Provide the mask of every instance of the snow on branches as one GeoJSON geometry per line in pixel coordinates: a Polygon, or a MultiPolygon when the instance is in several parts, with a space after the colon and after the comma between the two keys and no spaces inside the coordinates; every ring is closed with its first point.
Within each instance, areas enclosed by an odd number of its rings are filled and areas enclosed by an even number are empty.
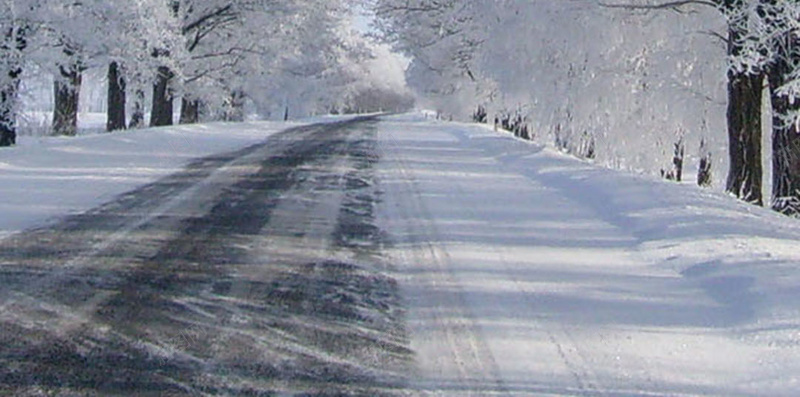
{"type": "MultiPolygon", "coordinates": [[[[726,190],[748,202],[762,205],[762,113],[769,110],[772,121],[772,202],[775,209],[791,215],[800,215],[800,126],[800,2],[773,0],[634,0],[550,1],[480,0],[465,2],[450,0],[384,0],[375,5],[384,37],[414,58],[409,73],[410,83],[426,96],[431,107],[465,118],[478,106],[487,109],[490,118],[509,109],[526,109],[535,137],[550,137],[560,147],[576,144],[569,141],[588,134],[595,138],[597,158],[608,165],[657,173],[662,163],[669,161],[673,131],[685,130],[685,147],[702,147],[701,152],[681,155],[681,162],[694,163],[705,174],[710,151],[727,151],[728,171],[726,190]],[[769,91],[770,107],[762,106],[765,89],[769,91]]],[[[721,184],[704,176],[702,184],[721,184]]]]}
{"type": "Polygon", "coordinates": [[[380,79],[369,75],[364,66],[374,58],[375,44],[350,28],[354,3],[350,0],[86,0],[78,2],[65,2],[58,0],[8,0],[0,3],[0,116],[0,146],[13,144],[20,107],[20,87],[26,79],[54,80],[56,108],[53,133],[74,135],[78,97],[84,72],[98,69],[107,73],[92,72],[93,78],[105,74],[112,83],[108,85],[109,130],[124,128],[127,120],[125,110],[132,111],[131,124],[141,126],[146,112],[145,101],[151,101],[151,124],[160,125],[173,123],[173,102],[181,100],[181,121],[190,122],[200,119],[242,119],[247,103],[252,110],[284,114],[290,106],[293,114],[300,115],[354,107],[361,91],[377,97],[381,103],[394,93],[363,82],[380,79]]]}
{"type": "MultiPolygon", "coordinates": [[[[725,72],[724,46],[709,32],[724,27],[724,21],[713,8],[692,6],[692,13],[628,11],[605,7],[599,1],[503,0],[449,1],[433,0],[384,0],[376,7],[383,35],[412,58],[408,82],[426,97],[429,105],[443,112],[467,119],[478,105],[486,107],[490,117],[522,107],[537,139],[560,140],[575,136],[575,146],[583,136],[592,135],[595,143],[594,153],[600,162],[657,174],[662,164],[668,161],[672,132],[686,125],[723,124],[723,95],[725,72]]],[[[699,148],[701,130],[687,132],[687,144],[699,148]]],[[[723,147],[722,141],[715,140],[714,147],[723,147]]],[[[688,155],[688,161],[697,161],[697,157],[688,155]]]]}

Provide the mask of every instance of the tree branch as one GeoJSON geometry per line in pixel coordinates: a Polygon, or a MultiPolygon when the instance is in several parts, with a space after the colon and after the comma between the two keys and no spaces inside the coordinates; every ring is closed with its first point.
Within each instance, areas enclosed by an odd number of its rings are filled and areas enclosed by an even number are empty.
{"type": "Polygon", "coordinates": [[[672,9],[676,9],[683,6],[690,5],[700,5],[712,7],[718,7],[717,3],[711,0],[675,0],[657,4],[643,5],[624,3],[599,3],[600,6],[608,8],[613,8],[635,10],[649,10],[672,9]]]}

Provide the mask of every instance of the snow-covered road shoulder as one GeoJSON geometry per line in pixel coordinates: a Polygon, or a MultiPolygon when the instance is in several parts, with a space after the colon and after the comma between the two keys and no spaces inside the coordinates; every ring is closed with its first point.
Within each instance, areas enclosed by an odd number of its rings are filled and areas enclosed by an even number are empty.
{"type": "Polygon", "coordinates": [[[499,393],[521,394],[720,395],[794,395],[800,376],[800,252],[796,248],[800,235],[799,222],[744,203],[718,191],[605,169],[480,126],[437,122],[413,115],[389,119],[381,125],[380,138],[384,154],[383,186],[386,191],[382,225],[397,240],[392,253],[408,298],[412,348],[416,349],[421,389],[451,395],[499,393]]]}
{"type": "Polygon", "coordinates": [[[41,226],[69,214],[81,213],[112,199],[116,196],[180,170],[194,159],[210,155],[232,151],[265,141],[271,135],[284,129],[316,122],[334,121],[339,119],[331,118],[292,123],[271,122],[221,123],[201,124],[126,131],[69,138],[41,138],[21,137],[16,147],[0,149],[0,238],[33,227],[41,226]]]}

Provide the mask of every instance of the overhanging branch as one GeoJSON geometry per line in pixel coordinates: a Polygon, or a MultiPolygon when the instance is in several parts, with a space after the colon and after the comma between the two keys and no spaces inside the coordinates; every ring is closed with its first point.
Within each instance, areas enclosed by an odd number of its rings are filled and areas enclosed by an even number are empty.
{"type": "Polygon", "coordinates": [[[713,7],[717,7],[718,4],[710,0],[676,0],[657,4],[641,4],[619,3],[599,3],[601,7],[635,10],[648,10],[671,9],[675,9],[689,5],[699,5],[713,7]]]}

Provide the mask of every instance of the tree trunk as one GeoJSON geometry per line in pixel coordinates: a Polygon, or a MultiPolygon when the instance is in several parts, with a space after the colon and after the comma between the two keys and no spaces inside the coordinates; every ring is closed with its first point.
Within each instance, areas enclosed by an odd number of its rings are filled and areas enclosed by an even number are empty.
{"type": "Polygon", "coordinates": [[[200,110],[200,101],[191,99],[184,97],[182,100],[180,118],[179,124],[190,124],[199,122],[200,110]]]}
{"type": "Polygon", "coordinates": [[[712,180],[712,152],[708,149],[705,138],[701,139],[699,152],[700,156],[697,178],[697,182],[698,186],[705,187],[711,186],[712,180]]]}
{"type": "Polygon", "coordinates": [[[126,128],[126,84],[120,72],[118,62],[111,62],[108,69],[108,84],[107,107],[107,119],[106,130],[109,132],[118,130],[122,130],[126,128]]]}
{"type": "Polygon", "coordinates": [[[729,74],[728,87],[728,104],[727,115],[729,146],[730,166],[727,181],[727,191],[747,202],[763,206],[762,183],[763,170],[761,155],[761,112],[764,74],[758,74],[754,75],[741,73],[729,74]]]}
{"type": "Polygon", "coordinates": [[[129,128],[133,129],[142,128],[145,126],[145,116],[144,112],[145,104],[145,93],[140,89],[136,89],[134,95],[134,101],[131,118],[129,125],[129,128]]]}
{"type": "Polygon", "coordinates": [[[792,216],[800,215],[800,132],[796,123],[791,118],[790,114],[800,110],[800,103],[795,100],[793,104],[787,96],[778,94],[778,90],[785,82],[789,72],[787,64],[774,65],[769,77],[771,98],[773,110],[773,126],[772,130],[773,150],[773,181],[772,204],[773,209],[784,214],[792,216]]]}
{"type": "MultiPolygon", "coordinates": [[[[727,116],[729,147],[729,171],[726,186],[727,191],[747,202],[763,206],[762,182],[763,170],[761,158],[761,126],[763,86],[765,77],[763,73],[752,74],[729,71],[728,76],[728,99],[727,116]]],[[[746,27],[740,22],[733,22],[729,27],[727,52],[729,57],[741,56],[743,39],[747,34],[746,27]]],[[[725,6],[731,12],[741,6],[741,1],[726,1],[725,6]]]]}
{"type": "Polygon", "coordinates": [[[16,121],[16,110],[18,98],[19,75],[22,69],[9,72],[9,76],[11,81],[0,88],[0,147],[5,147],[15,145],[17,136],[16,129],[17,125],[16,121]]]}
{"type": "Polygon", "coordinates": [[[52,131],[53,135],[75,136],[77,132],[77,125],[79,98],[82,76],[78,66],[73,64],[69,68],[59,67],[62,79],[56,79],[54,86],[54,107],[52,131]]]}
{"type": "Polygon", "coordinates": [[[224,117],[225,121],[240,122],[244,121],[245,117],[244,113],[245,95],[242,91],[238,90],[234,90],[231,94],[229,100],[227,108],[224,117]]]}
{"type": "Polygon", "coordinates": [[[157,82],[154,84],[150,125],[151,127],[173,125],[173,103],[174,99],[172,90],[170,86],[171,81],[174,76],[173,72],[167,66],[162,66],[158,68],[157,82]]]}
{"type": "Polygon", "coordinates": [[[0,79],[0,147],[10,146],[16,144],[17,130],[17,111],[19,99],[19,93],[20,79],[23,70],[21,66],[23,64],[17,58],[11,48],[6,45],[13,41],[13,48],[18,53],[27,48],[27,28],[23,27],[13,27],[6,31],[3,38],[4,42],[0,47],[0,58],[4,59],[3,65],[7,68],[1,73],[6,73],[6,79],[0,79]]]}

